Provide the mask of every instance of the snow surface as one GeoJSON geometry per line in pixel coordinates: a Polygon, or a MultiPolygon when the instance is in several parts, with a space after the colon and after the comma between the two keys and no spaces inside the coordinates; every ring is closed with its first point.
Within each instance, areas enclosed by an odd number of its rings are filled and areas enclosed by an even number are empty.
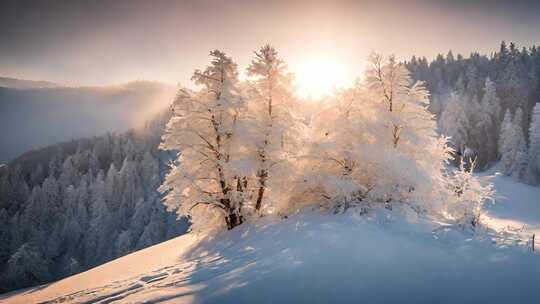
{"type": "Polygon", "coordinates": [[[494,204],[488,204],[484,207],[485,211],[483,220],[488,223],[491,227],[513,239],[516,243],[529,242],[533,234],[536,234],[537,246],[540,251],[540,188],[524,184],[516,181],[511,178],[493,170],[494,171],[483,174],[493,183],[496,193],[494,204]]]}
{"type": "MultiPolygon", "coordinates": [[[[397,215],[397,211],[383,211],[361,216],[353,210],[345,214],[325,215],[315,212],[299,214],[283,220],[263,219],[254,224],[243,225],[212,240],[199,239],[191,233],[129,255],[90,270],[57,282],[0,296],[0,303],[32,303],[45,301],[83,303],[323,303],[390,303],[538,303],[540,299],[540,254],[534,254],[525,246],[501,244],[487,232],[475,236],[458,228],[430,223],[410,213],[406,218],[397,215]]],[[[486,206],[486,219],[495,229],[508,230],[505,221],[511,221],[515,227],[524,227],[514,237],[525,236],[540,226],[540,188],[530,187],[495,174],[492,179],[499,193],[495,205],[486,206]]]]}

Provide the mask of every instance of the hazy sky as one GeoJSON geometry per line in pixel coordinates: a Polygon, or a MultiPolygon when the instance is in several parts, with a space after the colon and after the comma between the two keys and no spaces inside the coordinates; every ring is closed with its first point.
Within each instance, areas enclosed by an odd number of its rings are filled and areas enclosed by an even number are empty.
{"type": "Polygon", "coordinates": [[[237,60],[242,68],[246,65],[254,49],[265,43],[274,44],[292,67],[310,56],[330,56],[346,66],[349,74],[361,74],[366,56],[372,51],[395,54],[402,59],[414,54],[431,57],[440,52],[446,53],[449,49],[466,54],[474,50],[489,52],[496,49],[501,40],[514,41],[521,45],[540,44],[540,1],[329,1],[253,1],[233,0],[211,1],[74,1],[23,1],[0,0],[0,75],[30,79],[47,80],[75,85],[116,83],[137,79],[187,83],[193,69],[206,66],[209,49],[220,48],[237,60]]]}

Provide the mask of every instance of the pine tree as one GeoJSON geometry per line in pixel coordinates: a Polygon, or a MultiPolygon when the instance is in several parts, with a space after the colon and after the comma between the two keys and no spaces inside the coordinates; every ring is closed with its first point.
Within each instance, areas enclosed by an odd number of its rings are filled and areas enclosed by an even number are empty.
{"type": "Polygon", "coordinates": [[[513,167],[511,171],[513,177],[519,180],[524,178],[527,165],[528,150],[526,141],[522,126],[523,116],[522,108],[518,108],[515,114],[513,123],[514,127],[513,148],[514,158],[513,163],[514,161],[513,167]]]}
{"type": "Polygon", "coordinates": [[[513,120],[508,109],[506,113],[501,129],[501,134],[499,140],[499,151],[501,155],[501,162],[503,173],[519,179],[523,178],[525,173],[527,158],[527,146],[521,125],[522,119],[522,112],[519,108],[514,115],[513,120]]]}
{"type": "Polygon", "coordinates": [[[156,189],[157,186],[159,186],[160,179],[159,172],[159,164],[158,160],[154,158],[152,154],[148,151],[146,151],[143,157],[142,162],[142,170],[143,186],[149,189],[156,189]]]}
{"type": "Polygon", "coordinates": [[[483,169],[488,162],[497,160],[499,120],[501,108],[499,99],[496,93],[495,84],[488,77],[485,82],[483,98],[477,110],[475,108],[477,118],[476,127],[471,130],[476,133],[478,144],[477,148],[479,148],[477,165],[483,169]]]}
{"type": "Polygon", "coordinates": [[[11,233],[9,228],[10,220],[9,215],[6,209],[2,208],[0,211],[0,244],[2,244],[0,247],[0,265],[6,262],[10,255],[11,245],[11,233]]]}
{"type": "Polygon", "coordinates": [[[476,66],[473,62],[470,62],[467,67],[465,74],[467,81],[467,86],[466,91],[468,96],[473,96],[478,95],[481,93],[483,85],[482,80],[479,75],[478,70],[476,66]]]}
{"type": "Polygon", "coordinates": [[[61,173],[58,181],[60,185],[61,188],[64,189],[71,185],[75,185],[75,181],[78,180],[77,175],[77,170],[73,162],[74,162],[74,158],[70,156],[68,157],[67,157],[62,166],[61,173]]]}
{"type": "Polygon", "coordinates": [[[463,100],[463,97],[456,92],[453,92],[441,117],[440,123],[442,132],[445,135],[450,137],[450,142],[454,148],[459,154],[463,153],[469,141],[469,130],[471,130],[471,124],[469,120],[463,100]]]}
{"type": "Polygon", "coordinates": [[[538,103],[534,106],[529,132],[528,171],[528,180],[530,183],[537,184],[540,180],[540,103],[538,103]]]}
{"type": "Polygon", "coordinates": [[[7,268],[5,272],[6,279],[6,284],[13,285],[19,284],[28,286],[29,285],[35,285],[46,281],[50,278],[50,274],[46,260],[36,247],[27,243],[18,248],[14,254],[12,255],[7,263],[7,268]]]}

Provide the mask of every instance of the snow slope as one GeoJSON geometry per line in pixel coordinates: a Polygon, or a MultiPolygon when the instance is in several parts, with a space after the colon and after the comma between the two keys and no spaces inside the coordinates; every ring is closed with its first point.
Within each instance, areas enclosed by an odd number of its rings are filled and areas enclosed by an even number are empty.
{"type": "Polygon", "coordinates": [[[516,181],[494,170],[484,174],[493,184],[496,190],[495,203],[485,205],[484,221],[498,231],[503,233],[518,243],[530,241],[532,235],[536,233],[537,239],[537,246],[540,250],[540,188],[524,184],[516,181]]]}
{"type": "MultiPolygon", "coordinates": [[[[540,284],[540,256],[521,246],[499,246],[486,232],[473,237],[469,233],[449,226],[437,226],[417,217],[412,213],[405,219],[394,212],[380,211],[365,217],[352,211],[339,215],[324,215],[314,212],[301,214],[282,220],[264,219],[255,224],[243,225],[212,240],[199,240],[193,235],[189,234],[129,255],[88,271],[51,284],[12,293],[0,297],[1,303],[28,303],[45,301],[83,303],[327,303],[334,302],[405,303],[538,303],[540,296],[537,288],[540,284]]],[[[499,196],[514,195],[519,201],[514,209],[511,205],[514,201],[499,199],[496,205],[487,207],[487,215],[493,222],[508,220],[537,227],[540,216],[533,200],[540,195],[540,189],[526,186],[500,176],[493,176],[494,183],[500,189],[499,196]]]]}
{"type": "MultiPolygon", "coordinates": [[[[0,303],[36,303],[61,297],[76,302],[96,300],[97,297],[105,296],[109,290],[114,290],[118,292],[115,287],[125,284],[131,285],[140,275],[148,270],[159,271],[171,265],[176,263],[178,258],[182,256],[183,252],[189,249],[195,239],[190,233],[182,236],[125,256],[89,270],[56,282],[36,287],[9,293],[0,296],[0,303]]],[[[144,276],[140,276],[141,281],[144,282],[144,276]]]]}

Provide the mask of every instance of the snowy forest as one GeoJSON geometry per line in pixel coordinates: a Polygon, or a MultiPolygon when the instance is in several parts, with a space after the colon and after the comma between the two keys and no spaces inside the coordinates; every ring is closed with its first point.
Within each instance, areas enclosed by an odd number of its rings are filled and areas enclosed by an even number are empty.
{"type": "Polygon", "coordinates": [[[493,185],[481,181],[475,173],[498,165],[504,174],[533,185],[540,184],[540,90],[540,51],[536,47],[522,48],[503,42],[499,50],[488,55],[474,53],[467,57],[449,52],[430,61],[418,56],[401,63],[394,56],[370,55],[365,73],[351,87],[337,89],[331,94],[308,104],[294,92],[294,76],[274,46],[266,45],[256,51],[245,71],[241,71],[233,58],[218,50],[211,51],[209,64],[192,74],[193,86],[180,86],[169,110],[140,128],[123,133],[113,133],[71,141],[28,152],[0,168],[0,292],[51,281],[83,271],[129,253],[172,238],[187,232],[216,234],[264,218],[284,219],[306,209],[340,214],[354,207],[362,216],[379,209],[409,212],[473,232],[481,223],[482,206],[493,197],[493,185]]]}
{"type": "Polygon", "coordinates": [[[172,154],[158,149],[159,142],[168,113],[164,113],[139,129],[120,134],[108,134],[92,138],[85,138],[51,146],[24,154],[0,169],[0,281],[1,291],[30,286],[51,281],[83,271],[131,252],[166,240],[185,232],[187,228],[187,222],[166,211],[161,201],[161,195],[157,190],[167,171],[172,154]]]}
{"type": "Polygon", "coordinates": [[[505,174],[525,182],[536,185],[540,182],[540,105],[540,51],[536,46],[520,48],[513,43],[508,44],[503,41],[499,49],[488,56],[473,52],[466,58],[461,55],[455,56],[451,51],[444,55],[438,55],[431,63],[424,57],[413,57],[405,63],[414,79],[425,81],[431,96],[429,110],[437,116],[439,129],[441,133],[451,137],[450,141],[458,156],[466,155],[477,159],[477,168],[481,170],[489,168],[500,160],[501,171],[505,174]]]}

